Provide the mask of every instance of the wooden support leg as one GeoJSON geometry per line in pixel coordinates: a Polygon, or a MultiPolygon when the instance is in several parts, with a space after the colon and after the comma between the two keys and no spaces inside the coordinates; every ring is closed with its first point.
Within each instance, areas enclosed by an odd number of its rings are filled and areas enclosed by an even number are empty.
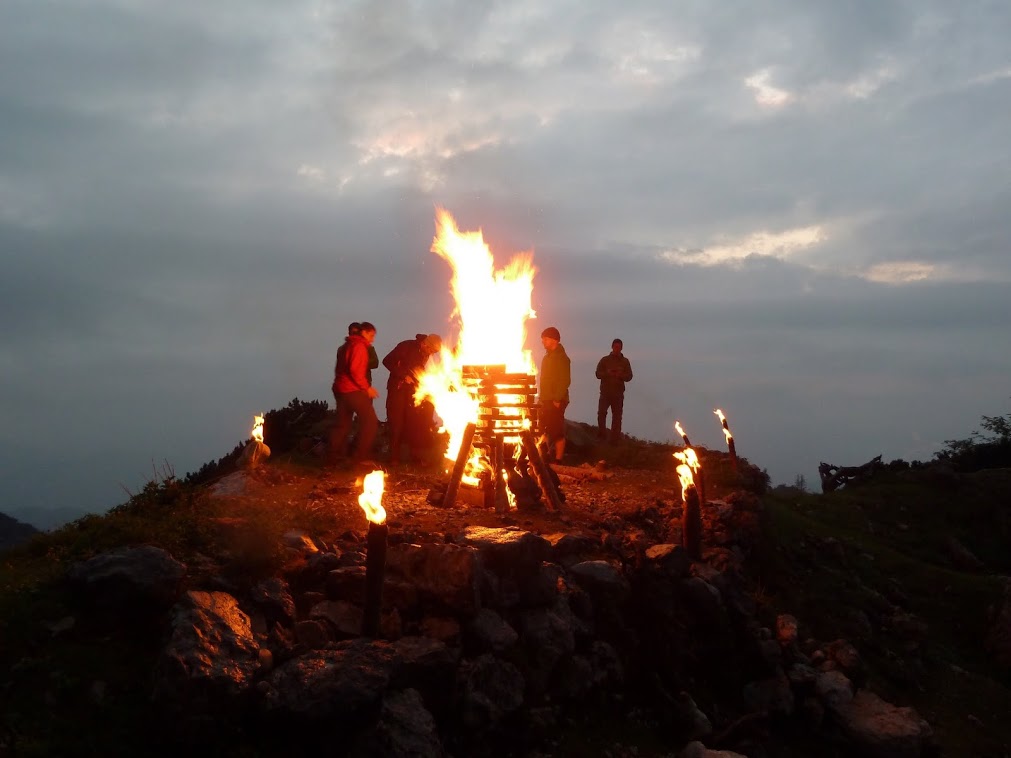
{"type": "Polygon", "coordinates": [[[545,463],[538,450],[537,445],[530,430],[524,430],[521,434],[524,450],[530,462],[538,484],[553,511],[561,512],[561,502],[559,495],[545,463]]]}
{"type": "Polygon", "coordinates": [[[470,455],[477,424],[471,422],[465,428],[460,449],[454,465],[442,504],[444,508],[454,507],[465,467],[470,455]]]}

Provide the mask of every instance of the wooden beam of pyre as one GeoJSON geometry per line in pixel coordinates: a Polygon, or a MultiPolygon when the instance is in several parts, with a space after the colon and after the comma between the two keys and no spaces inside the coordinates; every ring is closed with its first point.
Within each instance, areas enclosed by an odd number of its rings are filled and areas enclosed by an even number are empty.
{"type": "Polygon", "coordinates": [[[529,463],[534,482],[553,510],[561,510],[561,498],[551,476],[536,447],[530,429],[537,419],[535,375],[523,373],[507,373],[504,365],[488,366],[467,366],[463,368],[463,388],[478,400],[478,420],[466,427],[442,504],[444,508],[454,506],[469,462],[475,449],[480,450],[480,457],[490,469],[484,482],[484,505],[503,515],[508,511],[512,493],[506,469],[516,472],[516,458],[529,463]]]}
{"type": "Polygon", "coordinates": [[[476,429],[476,423],[472,422],[466,425],[463,435],[459,452],[455,461],[441,506],[449,508],[454,507],[464,471],[469,458],[476,429]]]}
{"type": "Polygon", "coordinates": [[[561,511],[561,498],[545,462],[538,449],[532,433],[529,429],[524,429],[521,435],[523,448],[529,461],[538,484],[547,499],[552,510],[556,512],[561,511]]]}

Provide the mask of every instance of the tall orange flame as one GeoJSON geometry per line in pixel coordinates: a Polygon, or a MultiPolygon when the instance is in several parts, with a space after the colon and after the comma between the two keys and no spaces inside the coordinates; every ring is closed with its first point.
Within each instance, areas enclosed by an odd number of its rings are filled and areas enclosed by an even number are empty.
{"type": "Polygon", "coordinates": [[[504,365],[508,373],[536,373],[531,351],[525,348],[526,321],[536,316],[531,304],[533,279],[537,269],[532,265],[532,252],[517,253],[504,269],[496,269],[491,251],[484,241],[482,232],[461,232],[451,214],[439,207],[436,214],[436,233],[431,250],[449,263],[452,268],[451,290],[456,303],[452,316],[460,324],[456,345],[450,349],[445,342],[438,360],[431,363],[419,380],[417,398],[430,398],[450,437],[446,458],[453,460],[457,457],[466,424],[477,421],[479,404],[476,397],[464,390],[463,366],[504,365]]]}
{"type": "Polygon", "coordinates": [[[386,519],[386,512],[381,503],[384,490],[385,474],[382,470],[374,470],[363,478],[363,492],[359,495],[358,502],[363,509],[368,520],[376,524],[383,524],[386,519]]]}
{"type": "Polygon", "coordinates": [[[263,442],[263,433],[264,419],[263,415],[254,415],[254,425],[251,434],[252,439],[258,442],[263,442]]]}

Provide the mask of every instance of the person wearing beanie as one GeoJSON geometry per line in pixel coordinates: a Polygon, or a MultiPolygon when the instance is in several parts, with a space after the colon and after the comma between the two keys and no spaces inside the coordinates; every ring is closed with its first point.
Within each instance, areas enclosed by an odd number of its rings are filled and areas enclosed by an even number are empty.
{"type": "Polygon", "coordinates": [[[539,419],[542,436],[539,444],[548,446],[548,459],[553,452],[555,461],[562,462],[566,442],[564,413],[569,401],[569,388],[571,380],[571,371],[570,360],[560,342],[560,331],[554,327],[548,327],[541,333],[541,340],[546,352],[542,360],[539,378],[539,419]]]}
{"type": "Polygon", "coordinates": [[[417,334],[415,338],[398,343],[383,359],[382,363],[390,372],[387,387],[386,411],[390,437],[390,463],[397,466],[400,462],[401,447],[406,442],[409,448],[412,462],[421,463],[426,427],[430,429],[434,410],[429,402],[418,406],[415,402],[415,393],[419,378],[430,356],[441,350],[442,340],[438,334],[417,334]]]}
{"type": "Polygon", "coordinates": [[[598,361],[595,374],[600,381],[600,393],[597,418],[598,430],[598,438],[603,440],[607,434],[606,419],[608,408],[611,412],[612,418],[610,434],[610,444],[619,444],[621,436],[625,384],[632,379],[633,375],[629,360],[622,354],[623,344],[622,339],[613,339],[611,347],[611,352],[598,361]]]}

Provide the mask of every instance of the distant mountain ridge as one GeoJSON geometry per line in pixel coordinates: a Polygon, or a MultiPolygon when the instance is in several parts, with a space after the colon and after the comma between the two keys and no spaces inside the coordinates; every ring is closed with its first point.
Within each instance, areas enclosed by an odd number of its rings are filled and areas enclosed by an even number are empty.
{"type": "Polygon", "coordinates": [[[85,509],[78,507],[63,506],[65,507],[42,507],[32,508],[28,507],[8,508],[6,515],[24,524],[28,524],[40,531],[51,531],[59,528],[86,515],[90,511],[94,513],[94,509],[85,509]]]}
{"type": "Polygon", "coordinates": [[[5,550],[18,545],[27,541],[36,534],[41,533],[37,529],[29,524],[24,523],[3,513],[0,513],[0,550],[5,550]]]}

